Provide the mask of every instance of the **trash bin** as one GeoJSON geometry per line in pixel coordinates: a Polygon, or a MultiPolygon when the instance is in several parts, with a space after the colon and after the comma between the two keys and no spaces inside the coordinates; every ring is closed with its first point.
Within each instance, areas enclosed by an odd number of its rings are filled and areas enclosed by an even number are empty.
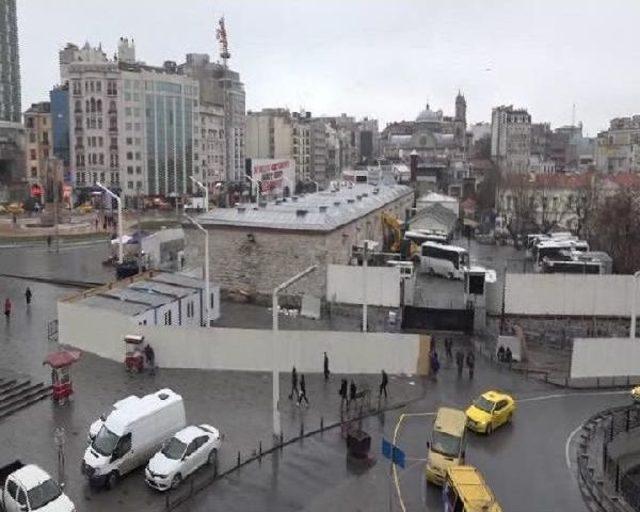
{"type": "Polygon", "coordinates": [[[355,458],[363,459],[368,457],[371,445],[371,436],[363,430],[357,429],[349,432],[347,436],[347,445],[348,455],[355,458]]]}

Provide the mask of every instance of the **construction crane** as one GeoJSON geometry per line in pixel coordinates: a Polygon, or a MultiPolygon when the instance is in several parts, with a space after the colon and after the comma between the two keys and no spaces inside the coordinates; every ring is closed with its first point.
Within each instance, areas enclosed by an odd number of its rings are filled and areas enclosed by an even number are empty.
{"type": "Polygon", "coordinates": [[[218,26],[216,30],[216,38],[220,44],[220,56],[222,59],[224,67],[227,68],[227,62],[231,55],[228,49],[228,42],[224,16],[219,19],[218,26]]]}
{"type": "Polygon", "coordinates": [[[405,240],[404,234],[405,230],[405,225],[394,215],[387,211],[383,211],[381,215],[384,237],[384,246],[383,250],[395,253],[400,253],[404,259],[412,260],[420,253],[420,246],[414,242],[409,240],[405,240]]]}

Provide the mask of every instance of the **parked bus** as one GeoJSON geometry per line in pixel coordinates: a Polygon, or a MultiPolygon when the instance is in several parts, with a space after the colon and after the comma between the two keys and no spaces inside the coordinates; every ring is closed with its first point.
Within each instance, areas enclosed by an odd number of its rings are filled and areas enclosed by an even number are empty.
{"type": "Polygon", "coordinates": [[[433,242],[426,242],[421,245],[420,259],[421,271],[434,275],[439,275],[453,279],[463,279],[465,270],[469,264],[469,259],[467,250],[461,247],[441,244],[433,242]]]}
{"type": "Polygon", "coordinates": [[[492,491],[488,486],[480,473],[475,467],[469,466],[452,466],[447,471],[445,482],[443,488],[444,512],[502,512],[502,509],[492,491]]]}
{"type": "Polygon", "coordinates": [[[587,242],[582,240],[552,240],[548,241],[544,241],[537,244],[532,251],[533,260],[538,269],[540,269],[545,258],[553,260],[557,260],[561,259],[563,250],[564,251],[572,250],[580,252],[585,252],[589,250],[589,246],[587,242]]]}
{"type": "Polygon", "coordinates": [[[452,466],[456,466],[464,463],[465,450],[465,438],[466,416],[463,410],[444,407],[440,407],[434,421],[430,440],[427,444],[428,449],[425,470],[426,480],[441,486],[444,482],[447,469],[452,466]]]}

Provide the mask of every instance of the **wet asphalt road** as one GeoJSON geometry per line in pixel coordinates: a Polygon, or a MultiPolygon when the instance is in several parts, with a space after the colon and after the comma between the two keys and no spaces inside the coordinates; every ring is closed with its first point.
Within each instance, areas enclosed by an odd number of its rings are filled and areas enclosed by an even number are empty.
{"type": "MultiPolygon", "coordinates": [[[[278,456],[266,456],[260,464],[251,464],[204,490],[180,511],[248,511],[401,510],[398,494],[387,463],[380,456],[381,437],[391,438],[400,413],[430,413],[441,405],[466,406],[472,398],[489,387],[498,387],[530,401],[521,402],[513,424],[488,437],[469,436],[466,460],[480,468],[507,512],[586,511],[571,468],[566,467],[565,450],[568,436],[586,418],[601,409],[627,402],[626,394],[591,394],[557,397],[568,392],[515,375],[479,360],[475,380],[458,379],[452,369],[444,367],[437,382],[417,382],[426,396],[402,411],[387,413],[366,420],[363,426],[372,436],[372,454],[377,461],[369,468],[355,467],[346,463],[344,442],[337,429],[286,447],[278,456]]],[[[212,400],[187,407],[188,416],[196,421],[229,416],[231,409],[240,413],[224,427],[233,434],[229,452],[254,441],[255,431],[267,431],[270,420],[268,403],[269,379],[258,375],[248,378],[215,372],[161,372],[158,382],[126,380],[119,366],[88,355],[76,377],[79,391],[95,389],[95,396],[84,396],[66,409],[53,408],[49,402],[39,403],[0,424],[0,441],[3,457],[19,456],[34,461],[55,472],[55,453],[50,435],[56,425],[65,424],[70,438],[68,458],[69,492],[75,495],[78,511],[161,510],[163,499],[143,486],[140,474],[129,476],[116,493],[91,493],[77,476],[77,462],[82,452],[86,427],[95,416],[124,394],[151,390],[160,385],[172,385],[191,397],[206,389],[217,389],[212,400]],[[258,391],[266,396],[258,400],[268,405],[259,407],[249,398],[258,391]],[[101,382],[115,383],[105,389],[101,382]]],[[[27,281],[1,278],[0,299],[9,294],[16,305],[11,321],[0,326],[1,368],[22,371],[45,380],[49,374],[41,365],[42,357],[56,346],[46,340],[46,323],[55,317],[55,300],[72,290],[44,284],[30,284],[36,300],[28,310],[21,301],[27,281]]],[[[80,248],[63,248],[59,254],[50,254],[43,248],[0,250],[0,273],[107,281],[112,273],[100,264],[109,251],[105,244],[80,248]]],[[[426,443],[432,421],[430,417],[408,416],[399,429],[398,445],[407,452],[408,468],[399,471],[399,490],[407,510],[442,510],[438,488],[426,487],[422,478],[426,443]]],[[[295,423],[297,412],[292,408],[289,419],[295,423]]],[[[407,393],[394,388],[392,381],[391,394],[407,393]]]]}

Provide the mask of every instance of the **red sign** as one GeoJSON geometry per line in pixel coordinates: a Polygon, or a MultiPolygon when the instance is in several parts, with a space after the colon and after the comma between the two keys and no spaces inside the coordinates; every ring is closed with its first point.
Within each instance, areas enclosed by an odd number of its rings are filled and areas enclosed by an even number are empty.
{"type": "Polygon", "coordinates": [[[37,184],[32,184],[34,185],[31,185],[30,193],[31,197],[38,197],[42,196],[44,192],[41,186],[37,184]]]}
{"type": "Polygon", "coordinates": [[[272,192],[277,194],[282,193],[285,186],[294,187],[295,173],[295,162],[290,160],[253,159],[251,167],[252,177],[260,181],[261,187],[261,192],[266,193],[272,192]]]}

